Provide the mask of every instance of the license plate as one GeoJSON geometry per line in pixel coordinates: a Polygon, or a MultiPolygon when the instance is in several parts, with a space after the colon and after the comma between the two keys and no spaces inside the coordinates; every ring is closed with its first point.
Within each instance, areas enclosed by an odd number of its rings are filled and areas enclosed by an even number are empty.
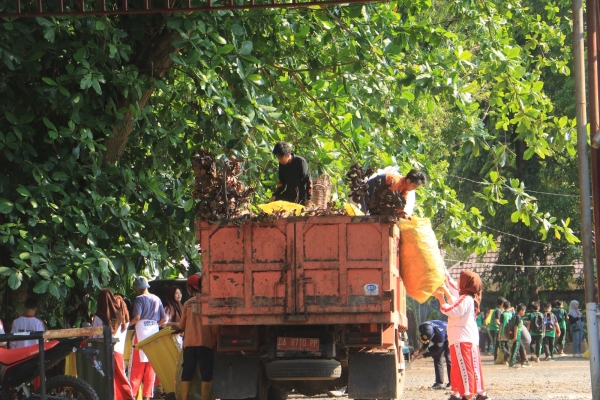
{"type": "Polygon", "coordinates": [[[286,350],[309,351],[319,351],[320,340],[312,338],[299,338],[281,337],[277,337],[277,350],[286,350]]]}

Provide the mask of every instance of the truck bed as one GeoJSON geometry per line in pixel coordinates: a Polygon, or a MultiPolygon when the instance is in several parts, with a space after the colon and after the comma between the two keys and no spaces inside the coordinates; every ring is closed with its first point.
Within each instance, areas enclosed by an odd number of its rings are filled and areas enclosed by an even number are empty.
{"type": "Polygon", "coordinates": [[[348,324],[387,323],[406,325],[405,294],[398,267],[398,252],[399,230],[395,223],[383,222],[376,216],[360,217],[332,216],[282,218],[269,223],[236,225],[225,222],[221,226],[197,220],[196,237],[201,248],[203,275],[201,299],[203,322],[210,325],[348,324]]]}

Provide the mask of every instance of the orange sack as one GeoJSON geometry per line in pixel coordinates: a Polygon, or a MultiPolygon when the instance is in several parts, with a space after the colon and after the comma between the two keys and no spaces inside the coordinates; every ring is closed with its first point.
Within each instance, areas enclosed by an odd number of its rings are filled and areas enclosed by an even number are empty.
{"type": "Polygon", "coordinates": [[[408,294],[420,303],[424,303],[445,281],[445,266],[438,247],[438,243],[428,218],[418,218],[413,216],[410,220],[399,220],[398,225],[401,231],[400,240],[400,274],[408,294]]]}

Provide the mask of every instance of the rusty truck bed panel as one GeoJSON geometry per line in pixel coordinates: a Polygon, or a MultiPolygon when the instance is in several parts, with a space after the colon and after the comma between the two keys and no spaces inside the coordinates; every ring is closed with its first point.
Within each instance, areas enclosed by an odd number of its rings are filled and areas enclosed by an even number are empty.
{"type": "Polygon", "coordinates": [[[405,324],[405,295],[398,269],[398,249],[399,230],[395,224],[379,222],[377,217],[351,217],[335,216],[280,219],[267,224],[215,225],[201,221],[197,221],[196,234],[202,251],[203,277],[202,312],[205,324],[240,325],[304,323],[310,324],[395,322],[405,324]]]}

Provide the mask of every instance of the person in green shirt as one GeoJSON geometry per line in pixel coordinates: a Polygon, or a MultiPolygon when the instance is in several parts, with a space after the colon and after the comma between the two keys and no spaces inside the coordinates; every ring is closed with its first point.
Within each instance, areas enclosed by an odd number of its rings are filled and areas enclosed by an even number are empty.
{"type": "Polygon", "coordinates": [[[503,297],[497,297],[497,306],[494,310],[488,325],[488,329],[490,334],[492,338],[492,343],[494,347],[494,359],[496,361],[499,344],[498,335],[500,324],[500,318],[503,312],[503,307],[502,309],[503,303],[507,300],[503,297]]]}
{"type": "Polygon", "coordinates": [[[479,332],[479,346],[481,354],[489,354],[489,347],[491,344],[491,338],[486,322],[485,323],[488,313],[492,312],[489,310],[486,312],[482,310],[476,318],[476,322],[479,332]]]}
{"type": "Polygon", "coordinates": [[[552,311],[556,318],[560,329],[560,335],[556,339],[555,348],[556,346],[557,355],[562,357],[565,356],[564,352],[564,348],[566,339],[567,323],[567,312],[563,309],[563,300],[556,300],[554,303],[554,307],[552,311]]]}
{"type": "Polygon", "coordinates": [[[511,350],[511,354],[509,360],[509,368],[525,368],[530,367],[526,355],[525,347],[521,339],[521,336],[524,328],[522,320],[524,316],[526,306],[520,302],[516,309],[516,313],[513,317],[508,326],[507,329],[512,329],[512,331],[508,332],[509,341],[512,345],[511,350]],[[520,357],[521,366],[516,365],[518,353],[520,357]]]}
{"type": "Polygon", "coordinates": [[[545,361],[555,361],[554,356],[554,345],[556,336],[560,336],[561,331],[557,321],[556,317],[552,312],[552,305],[548,302],[543,303],[544,319],[544,345],[545,361]]]}
{"type": "Polygon", "coordinates": [[[514,309],[509,301],[505,300],[503,304],[503,310],[504,310],[500,319],[500,326],[499,337],[500,349],[504,354],[505,364],[508,364],[508,360],[510,356],[510,352],[509,343],[508,339],[505,333],[507,327],[510,321],[514,315],[514,309]]]}
{"type": "Polygon", "coordinates": [[[527,327],[530,333],[532,339],[531,344],[533,350],[532,361],[539,362],[539,358],[541,354],[543,348],[544,330],[544,324],[543,322],[544,318],[543,314],[539,312],[540,308],[540,303],[536,301],[531,303],[531,307],[532,311],[529,315],[529,319],[527,322],[527,327]]]}

